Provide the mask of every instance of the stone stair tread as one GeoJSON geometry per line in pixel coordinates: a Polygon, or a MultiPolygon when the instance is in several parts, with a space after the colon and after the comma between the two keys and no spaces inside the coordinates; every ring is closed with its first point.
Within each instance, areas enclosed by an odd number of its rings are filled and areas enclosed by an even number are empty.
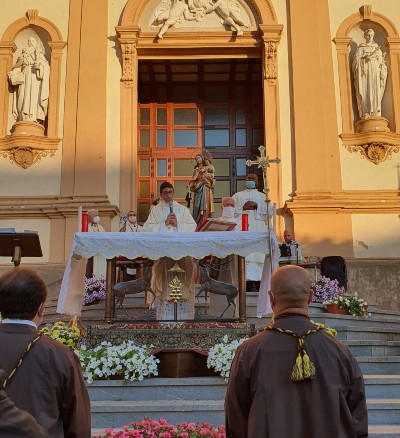
{"type": "Polygon", "coordinates": [[[339,332],[346,332],[357,331],[363,332],[368,331],[375,332],[378,330],[380,331],[378,332],[399,333],[400,333],[399,329],[398,328],[388,327],[382,327],[378,328],[374,326],[368,327],[370,326],[349,326],[351,325],[344,327],[338,327],[335,329],[339,332]]]}
{"type": "Polygon", "coordinates": [[[153,386],[157,387],[164,386],[171,386],[175,388],[181,386],[188,386],[205,385],[209,386],[216,385],[221,386],[219,385],[227,386],[225,381],[222,377],[214,376],[210,377],[201,377],[179,378],[157,377],[153,377],[147,378],[142,381],[125,382],[122,380],[97,380],[92,383],[87,385],[90,388],[100,386],[112,387],[147,386],[153,386]]]}
{"type": "Polygon", "coordinates": [[[364,375],[364,380],[369,380],[367,381],[376,380],[395,380],[400,379],[400,375],[364,375]]]}
{"type": "Polygon", "coordinates": [[[400,341],[387,340],[375,339],[377,340],[372,339],[368,340],[350,340],[344,339],[346,340],[340,340],[343,342],[347,345],[351,346],[362,345],[379,345],[396,346],[400,346],[400,341]]]}
{"type": "Polygon", "coordinates": [[[195,408],[200,411],[213,410],[217,408],[223,409],[224,404],[224,400],[161,400],[153,401],[155,400],[137,401],[112,401],[109,400],[105,401],[91,401],[91,409],[92,413],[103,412],[105,411],[110,412],[122,412],[120,411],[130,412],[134,409],[144,408],[148,411],[153,410],[164,412],[186,410],[195,408]]]}
{"type": "Polygon", "coordinates": [[[398,361],[400,364],[400,356],[357,356],[357,361],[360,362],[393,362],[397,363],[398,361]]]}
{"type": "Polygon", "coordinates": [[[400,425],[369,425],[368,429],[370,433],[375,433],[373,434],[382,433],[389,433],[391,434],[396,433],[396,436],[400,436],[400,425]]]}

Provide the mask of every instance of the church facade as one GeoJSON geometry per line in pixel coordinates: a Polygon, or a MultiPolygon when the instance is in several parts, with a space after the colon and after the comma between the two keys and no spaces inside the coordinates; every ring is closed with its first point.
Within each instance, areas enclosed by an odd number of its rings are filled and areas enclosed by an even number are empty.
{"type": "MultiPolygon", "coordinates": [[[[367,5],[360,0],[142,0],[20,0],[3,0],[0,28],[0,101],[3,109],[0,119],[0,227],[39,231],[45,263],[62,263],[66,260],[77,224],[78,207],[98,209],[105,230],[118,231],[118,214],[134,209],[143,223],[164,179],[174,183],[177,201],[184,202],[196,154],[206,150],[211,154],[216,177],[214,193],[216,215],[219,215],[221,198],[242,190],[248,169],[245,161],[258,157],[260,144],[265,146],[268,157],[282,160],[268,168],[269,197],[277,206],[277,235],[282,237],[284,228],[291,229],[305,256],[341,255],[348,259],[400,259],[400,22],[396,0],[371,0],[367,5]]],[[[255,165],[249,169],[260,173],[255,165]]]]}

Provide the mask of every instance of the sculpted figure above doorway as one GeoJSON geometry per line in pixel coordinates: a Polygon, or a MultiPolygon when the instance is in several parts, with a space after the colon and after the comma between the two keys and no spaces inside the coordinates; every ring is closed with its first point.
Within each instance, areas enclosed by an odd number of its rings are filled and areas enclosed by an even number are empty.
{"type": "Polygon", "coordinates": [[[154,12],[151,28],[155,29],[159,28],[158,38],[162,39],[164,34],[172,27],[185,27],[186,22],[199,22],[205,20],[207,25],[211,27],[216,26],[213,22],[211,14],[215,12],[219,22],[227,28],[237,32],[237,35],[243,35],[242,27],[250,28],[247,18],[242,15],[246,15],[242,9],[238,1],[234,0],[171,0],[162,0],[154,12]]]}

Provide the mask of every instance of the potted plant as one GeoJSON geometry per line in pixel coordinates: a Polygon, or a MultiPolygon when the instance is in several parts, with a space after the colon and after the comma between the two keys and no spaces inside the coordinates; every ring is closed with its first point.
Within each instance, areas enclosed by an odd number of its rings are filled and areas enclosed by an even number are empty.
{"type": "Polygon", "coordinates": [[[58,341],[64,344],[73,349],[75,348],[81,336],[80,331],[78,327],[74,326],[68,327],[64,322],[60,321],[53,324],[48,324],[43,327],[39,332],[47,337],[58,341]]]}
{"type": "Polygon", "coordinates": [[[345,291],[344,287],[340,287],[338,280],[329,278],[321,275],[316,283],[311,283],[311,287],[314,293],[313,295],[312,302],[322,304],[333,299],[337,295],[343,294],[345,291]]]}
{"type": "Polygon", "coordinates": [[[331,299],[324,302],[326,308],[329,313],[335,313],[346,314],[359,317],[368,317],[368,305],[363,298],[358,298],[357,292],[353,295],[347,295],[339,294],[335,296],[331,299]]]}
{"type": "Polygon", "coordinates": [[[106,291],[106,280],[103,276],[96,277],[94,274],[91,278],[85,277],[84,301],[84,305],[88,305],[96,303],[100,300],[105,299],[106,291]]]}
{"type": "Polygon", "coordinates": [[[129,340],[117,345],[104,341],[93,349],[83,345],[75,351],[79,358],[81,363],[83,375],[85,379],[88,383],[92,383],[96,379],[108,379],[115,377],[129,381],[141,380],[145,377],[154,375],[158,376],[157,365],[159,361],[146,346],[141,347],[137,346],[129,340]]]}

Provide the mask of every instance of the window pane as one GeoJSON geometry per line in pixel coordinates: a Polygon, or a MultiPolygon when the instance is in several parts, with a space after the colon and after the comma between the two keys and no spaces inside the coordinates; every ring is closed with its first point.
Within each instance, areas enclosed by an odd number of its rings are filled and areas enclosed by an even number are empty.
{"type": "Polygon", "coordinates": [[[222,129],[220,130],[205,130],[205,147],[225,147],[229,146],[229,130],[227,129],[222,129]]]}
{"type": "Polygon", "coordinates": [[[213,164],[215,168],[215,174],[218,176],[230,176],[230,162],[229,158],[225,158],[221,159],[215,159],[213,160],[213,164]]]}
{"type": "Polygon", "coordinates": [[[167,137],[167,131],[165,130],[157,130],[157,147],[166,147],[167,137]]]}
{"type": "Polygon", "coordinates": [[[139,203],[137,209],[138,221],[141,223],[143,223],[147,220],[149,212],[149,207],[148,203],[139,203]]]}
{"type": "Polygon", "coordinates": [[[236,185],[236,192],[238,192],[246,189],[246,180],[237,180],[236,185]]]}
{"type": "Polygon", "coordinates": [[[246,141],[246,129],[236,129],[236,147],[245,147],[247,142],[246,141]]]}
{"type": "Polygon", "coordinates": [[[174,125],[197,125],[197,109],[195,108],[175,108],[174,111],[174,125]]]}
{"type": "Polygon", "coordinates": [[[220,198],[228,196],[232,195],[231,194],[230,185],[230,181],[217,181],[215,186],[214,189],[214,197],[216,198],[220,198]]]}
{"type": "Polygon", "coordinates": [[[204,121],[205,125],[227,125],[229,122],[229,113],[228,109],[224,108],[209,108],[205,109],[205,116],[204,121]]]}
{"type": "Polygon", "coordinates": [[[157,176],[167,176],[167,160],[163,159],[158,159],[157,162],[157,176]]]}
{"type": "Polygon", "coordinates": [[[150,176],[150,161],[148,160],[140,160],[140,176],[150,176]]]}
{"type": "Polygon", "coordinates": [[[188,181],[174,181],[174,188],[175,198],[185,198],[187,193],[187,189],[186,186],[188,185],[188,181]]]}
{"type": "Polygon", "coordinates": [[[148,108],[141,108],[140,111],[140,124],[143,125],[150,125],[150,109],[148,108]]]}
{"type": "Polygon", "coordinates": [[[174,130],[173,134],[174,136],[174,147],[197,147],[198,143],[197,136],[197,130],[174,130]]]}
{"type": "Polygon", "coordinates": [[[263,131],[263,129],[255,128],[254,130],[253,128],[253,133],[252,146],[259,146],[264,144],[263,131]]]}
{"type": "Polygon", "coordinates": [[[193,172],[194,162],[194,160],[186,159],[175,159],[174,162],[174,176],[186,176],[191,177],[193,172]]]}
{"type": "Polygon", "coordinates": [[[239,176],[245,176],[247,175],[247,171],[246,160],[245,158],[237,158],[236,161],[236,175],[239,176]]]}
{"type": "Polygon", "coordinates": [[[236,109],[236,123],[237,125],[241,125],[246,123],[245,110],[243,109],[236,109]]]}
{"type": "Polygon", "coordinates": [[[141,181],[139,184],[140,189],[139,192],[141,198],[148,198],[150,195],[150,182],[148,181],[141,181]]]}
{"type": "Polygon", "coordinates": [[[157,108],[157,125],[166,125],[167,119],[167,113],[166,108],[157,108]]]}
{"type": "Polygon", "coordinates": [[[150,145],[150,131],[148,130],[140,130],[140,147],[149,147],[150,145]]]}

